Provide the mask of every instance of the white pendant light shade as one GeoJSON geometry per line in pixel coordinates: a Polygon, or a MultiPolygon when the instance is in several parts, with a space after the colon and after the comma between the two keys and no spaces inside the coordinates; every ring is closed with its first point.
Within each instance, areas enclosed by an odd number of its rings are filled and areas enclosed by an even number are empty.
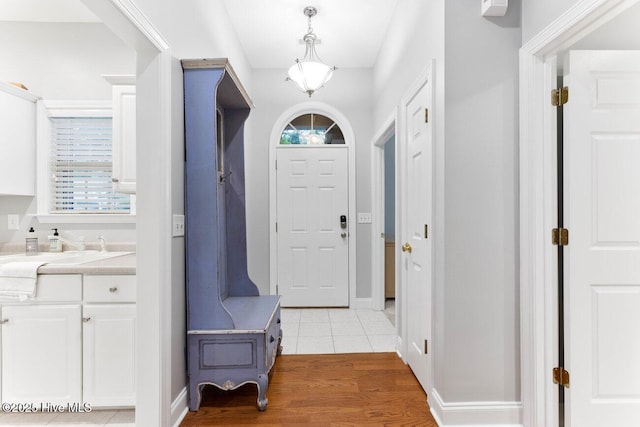
{"type": "Polygon", "coordinates": [[[310,97],[314,92],[324,86],[332,77],[334,68],[320,62],[304,61],[298,61],[290,67],[288,73],[289,79],[295,82],[302,91],[308,93],[310,97]]]}
{"type": "Polygon", "coordinates": [[[314,92],[324,86],[331,78],[336,67],[327,65],[321,61],[315,51],[315,45],[317,38],[311,26],[311,18],[317,14],[317,10],[313,7],[306,7],[303,12],[309,19],[308,30],[303,39],[306,46],[305,56],[302,60],[296,59],[296,62],[289,68],[287,80],[291,80],[295,82],[300,89],[311,97],[314,92]]]}

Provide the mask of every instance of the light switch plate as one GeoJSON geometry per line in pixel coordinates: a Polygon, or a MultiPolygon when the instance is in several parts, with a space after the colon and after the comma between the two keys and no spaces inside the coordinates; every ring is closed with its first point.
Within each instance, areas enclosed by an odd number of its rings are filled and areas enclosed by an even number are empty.
{"type": "Polygon", "coordinates": [[[367,223],[371,223],[372,221],[372,214],[370,213],[358,213],[358,223],[362,224],[367,223]]]}
{"type": "Polygon", "coordinates": [[[19,230],[19,215],[15,214],[9,214],[7,215],[8,219],[8,230],[19,230]]]}
{"type": "Polygon", "coordinates": [[[175,237],[184,236],[185,232],[185,219],[184,215],[174,214],[173,217],[173,223],[172,230],[173,228],[172,236],[175,237]]]}

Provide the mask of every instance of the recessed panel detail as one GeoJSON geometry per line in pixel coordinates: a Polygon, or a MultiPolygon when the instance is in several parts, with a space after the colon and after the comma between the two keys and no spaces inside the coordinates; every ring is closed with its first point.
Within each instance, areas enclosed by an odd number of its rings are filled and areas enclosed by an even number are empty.
{"type": "Polygon", "coordinates": [[[317,210],[319,231],[327,233],[335,231],[336,225],[339,221],[339,220],[336,214],[336,193],[334,187],[320,187],[318,190],[318,201],[317,210]]]}
{"type": "Polygon", "coordinates": [[[334,166],[334,160],[319,160],[318,165],[318,171],[320,176],[333,176],[335,175],[334,166]]]}
{"type": "Polygon", "coordinates": [[[640,107],[640,75],[636,74],[626,74],[624,75],[619,75],[601,76],[596,79],[596,108],[636,108],[640,107]]]}
{"type": "Polygon", "coordinates": [[[336,286],[335,272],[336,266],[336,261],[335,256],[336,252],[334,247],[320,247],[318,252],[319,282],[319,287],[322,289],[335,288],[336,286]]]}
{"type": "Polygon", "coordinates": [[[592,242],[594,246],[611,247],[640,247],[640,135],[634,134],[598,134],[592,136],[593,161],[592,188],[592,242]]]}
{"type": "Polygon", "coordinates": [[[308,207],[307,188],[303,187],[294,187],[290,188],[291,196],[291,232],[298,233],[304,233],[308,231],[308,207]]]}
{"type": "Polygon", "coordinates": [[[305,160],[291,160],[290,164],[291,166],[291,175],[294,176],[302,176],[306,175],[307,171],[307,161],[305,160]]]}
{"type": "Polygon", "coordinates": [[[620,286],[609,285],[605,286],[592,286],[592,327],[593,363],[593,399],[640,399],[640,289],[640,285],[620,286]],[[639,379],[634,381],[629,378],[639,379]]]}
{"type": "Polygon", "coordinates": [[[291,287],[297,289],[303,289],[308,288],[309,284],[308,264],[309,262],[308,257],[309,255],[308,248],[304,247],[293,247],[291,250],[291,264],[292,274],[291,287]]]}

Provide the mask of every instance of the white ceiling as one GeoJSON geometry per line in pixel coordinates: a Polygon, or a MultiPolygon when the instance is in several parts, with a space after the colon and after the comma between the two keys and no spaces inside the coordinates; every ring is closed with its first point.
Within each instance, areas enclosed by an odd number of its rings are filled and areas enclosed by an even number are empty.
{"type": "Polygon", "coordinates": [[[96,16],[78,0],[0,0],[0,21],[16,21],[39,22],[101,22],[96,16]]]}
{"type": "MultiPolygon", "coordinates": [[[[217,12],[211,6],[218,2],[223,2],[228,12],[232,24],[252,68],[288,68],[296,58],[304,56],[304,45],[298,43],[307,30],[307,18],[302,14],[305,6],[315,6],[319,13],[311,20],[314,31],[321,41],[316,50],[322,61],[340,68],[369,68],[373,66],[398,0],[209,0],[189,2],[194,7],[200,8],[199,13],[205,17],[217,12]]],[[[99,22],[98,18],[84,6],[80,0],[0,0],[0,21],[73,22],[99,22]]]]}
{"type": "MultiPolygon", "coordinates": [[[[298,43],[307,30],[307,19],[302,10],[307,6],[315,6],[319,13],[311,20],[314,33],[322,40],[316,50],[321,59],[328,64],[343,68],[373,67],[398,0],[280,0],[276,1],[254,0],[222,0],[224,3],[241,44],[252,68],[288,68],[296,58],[301,58],[304,54],[304,45],[298,43]]],[[[198,2],[205,9],[210,2],[198,2]]]]}

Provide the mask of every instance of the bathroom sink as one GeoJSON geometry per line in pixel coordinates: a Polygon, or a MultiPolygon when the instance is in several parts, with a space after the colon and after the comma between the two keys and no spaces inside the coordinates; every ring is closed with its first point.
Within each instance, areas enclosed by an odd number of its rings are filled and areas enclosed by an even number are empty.
{"type": "Polygon", "coordinates": [[[45,252],[34,255],[16,254],[0,256],[0,264],[4,264],[12,262],[41,262],[49,264],[80,264],[112,258],[133,253],[134,252],[108,252],[90,251],[70,251],[58,253],[51,253],[45,252]]]}

